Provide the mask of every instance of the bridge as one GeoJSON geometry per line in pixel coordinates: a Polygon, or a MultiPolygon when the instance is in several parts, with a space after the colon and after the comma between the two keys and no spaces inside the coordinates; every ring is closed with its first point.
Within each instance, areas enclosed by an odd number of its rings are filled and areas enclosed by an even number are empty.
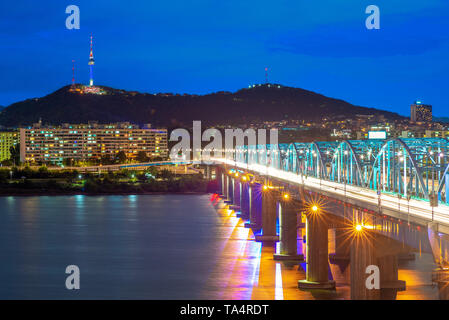
{"type": "Polygon", "coordinates": [[[68,166],[64,167],[49,167],[49,170],[53,171],[70,170],[76,170],[79,172],[98,172],[119,171],[125,169],[138,171],[145,170],[151,167],[165,167],[169,168],[178,167],[183,167],[183,171],[186,172],[191,171],[195,173],[200,172],[191,166],[193,165],[202,163],[200,161],[174,160],[168,161],[160,161],[141,163],[120,164],[104,165],[87,166],[75,167],[68,166]]]}
{"type": "Polygon", "coordinates": [[[438,267],[432,274],[432,281],[438,285],[441,299],[449,299],[449,141],[445,139],[425,139],[402,139],[301,143],[266,145],[247,145],[226,151],[226,156],[210,158],[217,165],[216,174],[222,199],[243,218],[256,234],[256,241],[269,242],[279,241],[280,252],[273,258],[281,260],[307,261],[307,278],[298,282],[298,287],[304,290],[313,289],[335,289],[335,281],[328,277],[328,263],[339,265],[342,277],[351,283],[351,298],[356,299],[393,299],[398,291],[405,290],[406,283],[398,278],[398,261],[402,259],[412,259],[415,252],[431,252],[438,267]],[[371,290],[366,287],[366,268],[373,265],[380,269],[380,288],[371,290]],[[297,252],[298,231],[304,233],[307,246],[305,257],[297,252]]]}

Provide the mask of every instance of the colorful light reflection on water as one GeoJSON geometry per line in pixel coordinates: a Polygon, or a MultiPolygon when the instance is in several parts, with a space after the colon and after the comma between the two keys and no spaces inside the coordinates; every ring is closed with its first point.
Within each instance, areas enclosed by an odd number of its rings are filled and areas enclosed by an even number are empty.
{"type": "MultiPolygon", "coordinates": [[[[279,251],[279,242],[268,246],[254,241],[254,233],[249,229],[244,227],[244,221],[236,217],[236,212],[230,210],[228,206],[221,204],[217,210],[220,227],[226,228],[226,239],[222,248],[220,260],[213,274],[214,279],[208,279],[206,286],[210,289],[209,285],[215,283],[211,286],[215,288],[219,282],[219,293],[208,292],[207,297],[213,299],[239,299],[248,300],[252,299],[273,300],[345,299],[349,299],[350,291],[349,283],[344,281],[337,283],[337,291],[318,290],[310,291],[300,291],[297,287],[297,281],[305,278],[306,262],[299,264],[294,263],[278,262],[273,259],[273,254],[279,251]]],[[[416,261],[401,267],[398,278],[406,280],[409,285],[406,291],[398,293],[397,299],[438,299],[437,292],[430,282],[430,274],[433,263],[430,256],[418,256],[416,261]]],[[[305,246],[302,239],[299,235],[298,240],[298,251],[305,254],[305,246]]],[[[329,271],[337,272],[337,266],[331,265],[329,271]]]]}

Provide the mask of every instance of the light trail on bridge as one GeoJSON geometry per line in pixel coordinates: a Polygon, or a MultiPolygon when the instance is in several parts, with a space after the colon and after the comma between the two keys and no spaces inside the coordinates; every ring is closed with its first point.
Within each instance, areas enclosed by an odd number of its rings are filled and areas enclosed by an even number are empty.
{"type": "Polygon", "coordinates": [[[379,196],[376,191],[364,188],[356,187],[324,180],[311,177],[307,177],[278,169],[257,164],[248,164],[224,158],[212,158],[213,161],[257,173],[261,175],[316,189],[337,195],[378,206],[380,196],[381,202],[381,208],[387,208],[394,211],[424,219],[429,222],[438,222],[443,224],[449,226],[449,206],[442,204],[438,207],[433,207],[433,213],[428,201],[411,199],[409,201],[396,198],[396,197],[383,193],[379,196]]]}

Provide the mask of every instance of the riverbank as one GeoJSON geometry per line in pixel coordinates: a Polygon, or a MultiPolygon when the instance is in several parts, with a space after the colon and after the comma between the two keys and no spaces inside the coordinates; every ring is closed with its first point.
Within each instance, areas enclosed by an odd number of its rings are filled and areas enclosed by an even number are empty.
{"type": "Polygon", "coordinates": [[[13,196],[50,196],[73,195],[84,195],[88,196],[107,195],[165,195],[169,194],[186,195],[202,195],[214,192],[216,191],[216,185],[215,181],[197,180],[186,184],[179,180],[177,181],[160,181],[149,183],[129,183],[109,184],[103,181],[100,183],[93,181],[88,181],[82,186],[77,186],[69,187],[64,184],[59,184],[55,182],[47,183],[36,185],[30,185],[30,182],[26,183],[21,188],[20,184],[4,185],[0,185],[0,197],[13,196]],[[55,184],[55,188],[46,188],[45,184],[55,184]]]}
{"type": "Polygon", "coordinates": [[[17,169],[11,172],[11,177],[7,178],[6,172],[0,170],[0,196],[29,196],[74,195],[126,195],[165,194],[204,194],[215,192],[217,188],[216,181],[206,179],[200,174],[193,174],[177,175],[167,170],[159,170],[152,168],[147,171],[139,172],[124,170],[117,172],[109,172],[98,174],[91,173],[81,174],[75,171],[50,172],[44,167],[38,170],[34,170],[27,168],[21,170],[17,169]]]}
{"type": "Polygon", "coordinates": [[[48,192],[44,190],[36,190],[32,192],[5,192],[7,193],[0,192],[0,197],[22,197],[45,196],[74,196],[78,195],[89,196],[118,196],[141,195],[204,195],[212,193],[210,192],[143,192],[137,193],[133,192],[111,193],[102,193],[80,192],[48,192]]]}

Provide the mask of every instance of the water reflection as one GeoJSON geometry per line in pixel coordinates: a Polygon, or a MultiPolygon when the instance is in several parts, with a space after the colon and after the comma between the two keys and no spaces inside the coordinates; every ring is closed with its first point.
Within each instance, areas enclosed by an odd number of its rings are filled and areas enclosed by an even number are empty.
{"type": "Polygon", "coordinates": [[[270,300],[277,299],[314,299],[310,293],[298,291],[296,284],[298,279],[305,278],[305,273],[297,268],[296,264],[290,265],[274,261],[275,245],[265,245],[254,241],[254,235],[250,229],[244,227],[244,221],[235,217],[235,212],[225,207],[217,210],[219,227],[229,229],[225,234],[227,237],[226,244],[221,252],[219,259],[212,273],[205,286],[204,298],[217,299],[241,299],[245,300],[256,299],[270,300]]]}
{"type": "MultiPolygon", "coordinates": [[[[299,300],[318,299],[350,299],[350,287],[349,266],[329,265],[330,277],[337,281],[337,290],[333,291],[320,290],[300,291],[297,287],[297,281],[306,278],[306,263],[286,262],[278,262],[273,259],[273,254],[279,251],[279,243],[268,245],[259,243],[254,241],[254,235],[250,229],[245,228],[242,220],[235,217],[235,213],[226,206],[217,209],[219,228],[226,228],[227,232],[222,234],[226,239],[225,245],[221,253],[214,271],[205,286],[206,292],[201,296],[206,299],[260,299],[264,300],[283,299],[299,300]]],[[[414,299],[438,299],[438,292],[436,288],[431,282],[431,273],[436,266],[431,255],[419,253],[414,261],[401,262],[399,273],[399,279],[407,281],[407,290],[398,293],[397,300],[414,299]]],[[[306,254],[301,232],[298,238],[298,252],[306,254]]]]}
{"type": "MultiPolygon", "coordinates": [[[[162,195],[146,196],[102,196],[94,197],[78,196],[56,197],[0,197],[0,284],[0,299],[227,299],[259,299],[263,300],[282,299],[349,299],[349,283],[337,280],[337,290],[333,292],[323,291],[300,291],[297,287],[297,281],[305,278],[305,264],[277,262],[272,259],[277,245],[264,245],[254,241],[254,234],[234,212],[215,199],[211,203],[208,196],[162,195]],[[75,293],[65,289],[65,266],[75,264],[80,267],[82,276],[82,290],[75,293]]],[[[398,299],[438,299],[437,289],[430,282],[430,274],[435,265],[431,255],[423,254],[414,261],[406,262],[400,265],[399,278],[407,281],[407,291],[398,293],[398,299]]],[[[298,237],[298,246],[300,253],[304,251],[302,239],[298,237]]],[[[335,267],[331,265],[332,275],[336,276],[335,267]]]]}

